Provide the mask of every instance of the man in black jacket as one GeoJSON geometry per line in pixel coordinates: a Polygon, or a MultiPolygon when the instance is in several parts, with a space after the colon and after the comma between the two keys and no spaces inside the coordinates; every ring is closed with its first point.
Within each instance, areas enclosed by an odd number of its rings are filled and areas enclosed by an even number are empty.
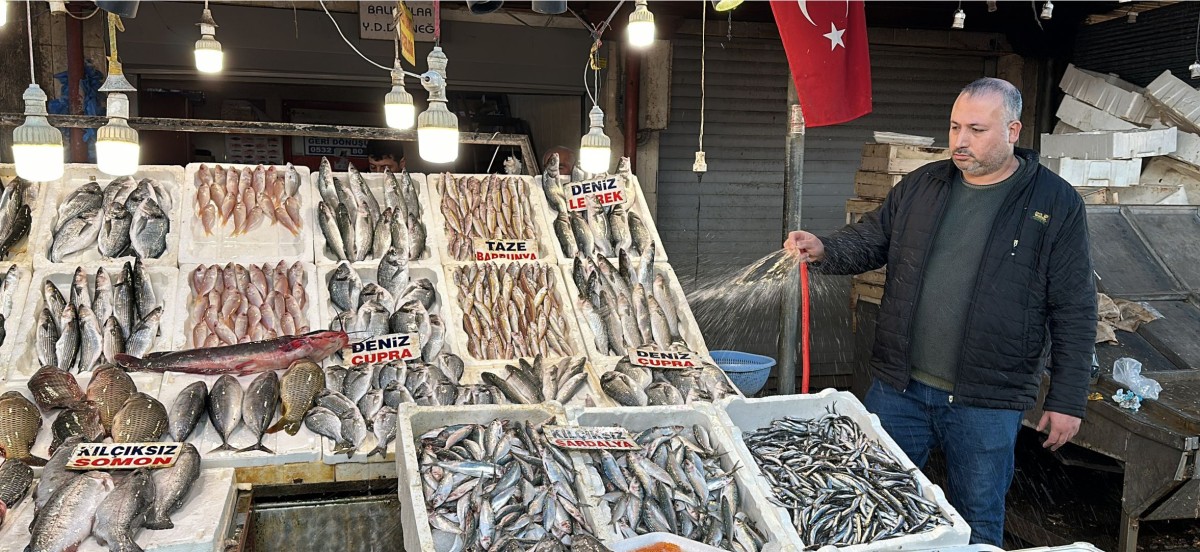
{"type": "Polygon", "coordinates": [[[1013,475],[1013,450],[1023,411],[1036,403],[1048,346],[1051,381],[1038,431],[1049,429],[1045,446],[1055,450],[1075,436],[1084,414],[1097,317],[1084,202],[1068,183],[1038,163],[1037,152],[1015,147],[1020,131],[1021,95],[1011,83],[986,77],[966,86],[952,108],[949,137],[953,160],[930,163],[903,178],[877,210],[823,239],[803,231],[791,232],[785,245],[820,274],[855,274],[888,266],[870,368],[875,379],[865,403],[915,464],[923,466],[933,446],[941,448],[947,459],[949,500],[972,527],[971,543],[1002,544],[1004,500],[1013,475]]]}

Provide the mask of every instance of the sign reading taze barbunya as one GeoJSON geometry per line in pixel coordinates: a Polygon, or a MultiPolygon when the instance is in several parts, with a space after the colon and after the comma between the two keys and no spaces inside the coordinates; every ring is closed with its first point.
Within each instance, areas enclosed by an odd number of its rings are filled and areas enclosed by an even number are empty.
{"type": "Polygon", "coordinates": [[[630,358],[631,363],[639,366],[663,369],[683,369],[696,367],[701,364],[695,352],[687,351],[668,351],[649,348],[638,348],[630,358]]]}
{"type": "Polygon", "coordinates": [[[81,443],[76,446],[67,462],[66,468],[73,470],[106,469],[168,468],[174,465],[182,449],[182,443],[169,443],[149,442],[147,443],[122,443],[116,444],[94,443],[81,443]]]}
{"type": "Polygon", "coordinates": [[[537,243],[531,240],[493,239],[474,238],[473,242],[475,250],[475,261],[504,260],[538,260],[538,250],[537,243]]]}
{"type": "Polygon", "coordinates": [[[587,209],[587,197],[593,197],[602,206],[626,203],[626,194],[623,184],[623,179],[617,176],[609,176],[592,180],[570,183],[566,185],[566,193],[568,204],[568,209],[572,211],[579,211],[587,209]]]}
{"type": "Polygon", "coordinates": [[[626,429],[621,427],[585,427],[545,426],[543,431],[550,443],[559,448],[576,449],[636,450],[641,448],[626,429]]]}
{"type": "Polygon", "coordinates": [[[392,361],[413,359],[420,355],[421,350],[418,333],[405,334],[398,333],[379,336],[353,343],[347,349],[343,350],[342,357],[352,366],[370,363],[384,363],[392,361]]]}

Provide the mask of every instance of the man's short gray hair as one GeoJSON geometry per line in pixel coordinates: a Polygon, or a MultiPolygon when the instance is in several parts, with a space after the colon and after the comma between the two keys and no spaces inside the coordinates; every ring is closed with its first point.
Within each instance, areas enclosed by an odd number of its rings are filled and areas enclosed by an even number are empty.
{"type": "Polygon", "coordinates": [[[1012,83],[1002,79],[986,77],[974,81],[963,88],[960,94],[973,96],[989,94],[998,96],[1004,101],[1004,115],[1007,123],[1020,120],[1023,104],[1020,92],[1012,83]]]}

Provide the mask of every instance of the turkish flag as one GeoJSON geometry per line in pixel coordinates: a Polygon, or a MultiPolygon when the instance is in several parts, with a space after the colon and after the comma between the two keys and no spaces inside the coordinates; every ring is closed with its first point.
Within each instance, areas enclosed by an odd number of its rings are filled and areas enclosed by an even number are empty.
{"type": "Polygon", "coordinates": [[[772,0],[770,4],[779,30],[801,104],[806,125],[812,127],[840,124],[870,113],[872,104],[870,66],[864,6],[863,1],[847,1],[772,0]]]}

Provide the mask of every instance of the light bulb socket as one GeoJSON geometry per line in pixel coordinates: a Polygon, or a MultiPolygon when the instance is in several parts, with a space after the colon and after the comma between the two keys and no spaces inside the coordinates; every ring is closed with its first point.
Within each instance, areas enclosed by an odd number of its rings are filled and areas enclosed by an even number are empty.
{"type": "Polygon", "coordinates": [[[202,35],[201,39],[196,41],[194,50],[199,51],[210,51],[221,52],[222,48],[220,42],[215,39],[213,35],[202,35]]]}
{"type": "Polygon", "coordinates": [[[986,4],[988,12],[994,12],[998,11],[998,6],[996,0],[987,0],[986,4]]]}
{"type": "Polygon", "coordinates": [[[955,13],[953,17],[951,28],[954,29],[963,29],[965,25],[966,14],[960,7],[955,13]]]}
{"type": "Polygon", "coordinates": [[[25,103],[25,112],[26,118],[23,124],[15,128],[13,134],[13,145],[36,145],[40,146],[53,145],[62,146],[63,142],[61,132],[49,124],[47,118],[47,96],[37,84],[31,84],[22,96],[25,103]]]}
{"type": "Polygon", "coordinates": [[[1189,66],[1189,68],[1191,79],[1200,79],[1200,59],[1198,59],[1189,66]]]}
{"type": "Polygon", "coordinates": [[[128,96],[120,92],[112,92],[107,95],[106,102],[106,110],[107,116],[111,119],[116,118],[127,119],[130,113],[128,96]]]}
{"type": "Polygon", "coordinates": [[[1047,0],[1044,4],[1040,14],[1040,18],[1044,20],[1051,20],[1054,6],[1051,1],[1047,0]]]}
{"type": "Polygon", "coordinates": [[[202,35],[215,35],[215,30],[218,26],[212,16],[210,9],[206,8],[202,12],[202,16],[200,22],[196,25],[200,27],[202,35]]]}
{"type": "Polygon", "coordinates": [[[654,17],[652,12],[648,9],[647,0],[637,0],[635,8],[630,14],[629,21],[631,24],[640,22],[654,24],[654,17]]]}
{"type": "Polygon", "coordinates": [[[447,69],[448,63],[448,58],[440,46],[435,46],[427,56],[427,61],[428,71],[438,73],[444,82],[448,77],[447,69]]]}
{"type": "Polygon", "coordinates": [[[134,129],[128,126],[127,121],[123,118],[115,118],[110,118],[109,123],[97,129],[97,142],[118,142],[138,145],[139,141],[138,132],[134,129]]]}
{"type": "Polygon", "coordinates": [[[730,11],[736,8],[742,4],[744,0],[711,0],[715,11],[722,12],[730,11]]]}
{"type": "Polygon", "coordinates": [[[598,105],[594,105],[589,112],[589,128],[594,129],[598,128],[603,130],[604,124],[604,114],[602,110],[598,105]]]}
{"type": "Polygon", "coordinates": [[[1127,13],[1127,23],[1136,23],[1137,21],[1138,16],[1138,12],[1135,12],[1131,11],[1127,13]]]}

